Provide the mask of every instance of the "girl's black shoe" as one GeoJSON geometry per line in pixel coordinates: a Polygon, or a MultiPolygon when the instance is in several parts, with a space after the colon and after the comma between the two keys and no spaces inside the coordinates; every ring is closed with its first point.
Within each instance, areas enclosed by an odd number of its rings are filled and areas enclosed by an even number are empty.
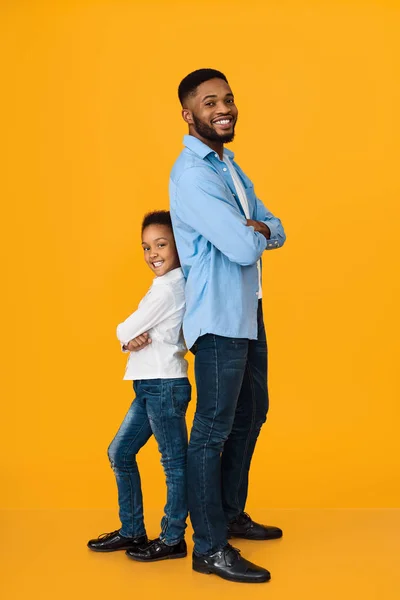
{"type": "Polygon", "coordinates": [[[118,530],[108,533],[102,534],[96,539],[90,540],[87,545],[91,550],[98,552],[111,552],[121,550],[127,550],[133,548],[137,548],[148,543],[148,539],[146,535],[137,538],[133,538],[122,536],[118,530]]]}
{"type": "Polygon", "coordinates": [[[149,541],[147,545],[144,545],[127,550],[126,555],[133,560],[144,562],[151,562],[169,559],[183,558],[187,556],[187,548],[185,540],[181,540],[177,544],[170,546],[166,544],[158,538],[152,541],[149,541]]]}

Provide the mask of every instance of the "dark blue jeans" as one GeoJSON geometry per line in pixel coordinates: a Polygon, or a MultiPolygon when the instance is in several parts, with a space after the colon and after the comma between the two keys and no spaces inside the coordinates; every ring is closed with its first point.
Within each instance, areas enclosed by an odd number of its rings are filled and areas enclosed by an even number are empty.
{"type": "Polygon", "coordinates": [[[195,355],[195,373],[197,388],[197,405],[188,450],[188,495],[190,516],[194,530],[195,553],[201,555],[219,550],[227,544],[227,524],[244,510],[248,488],[248,475],[252,456],[260,430],[266,419],[268,408],[267,367],[267,345],[260,300],[258,310],[258,340],[230,338],[207,334],[198,338],[192,349],[195,355]]]}
{"type": "Polygon", "coordinates": [[[139,380],[133,383],[136,397],[108,450],[108,455],[117,480],[120,519],[122,525],[120,533],[128,537],[138,537],[145,534],[141,484],[136,455],[154,433],[161,456],[161,461],[166,476],[167,492],[167,502],[165,508],[165,514],[162,520],[160,537],[167,545],[173,545],[183,539],[186,526],[187,510],[187,479],[186,474],[187,452],[187,431],[185,419],[186,410],[191,396],[191,387],[188,378],[139,380]]]}

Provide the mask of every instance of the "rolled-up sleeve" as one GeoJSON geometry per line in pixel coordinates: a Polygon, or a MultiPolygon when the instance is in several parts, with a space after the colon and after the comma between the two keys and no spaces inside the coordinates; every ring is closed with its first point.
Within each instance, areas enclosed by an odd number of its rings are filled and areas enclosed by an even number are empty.
{"type": "Polygon", "coordinates": [[[271,234],[270,238],[267,242],[266,249],[271,250],[281,247],[285,243],[286,239],[285,231],[279,218],[275,217],[264,205],[261,200],[256,197],[256,209],[255,220],[260,221],[266,224],[270,230],[271,234]]]}
{"type": "Polygon", "coordinates": [[[181,221],[191,227],[210,242],[231,261],[243,266],[255,264],[262,254],[266,247],[267,241],[263,235],[246,225],[246,220],[232,204],[227,200],[227,192],[218,175],[210,172],[209,168],[197,166],[185,170],[175,185],[176,214],[181,221]]]}

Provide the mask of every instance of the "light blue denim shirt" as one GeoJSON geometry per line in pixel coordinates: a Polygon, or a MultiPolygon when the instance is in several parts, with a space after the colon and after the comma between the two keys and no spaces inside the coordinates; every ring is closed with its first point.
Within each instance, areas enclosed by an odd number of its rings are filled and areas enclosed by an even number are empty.
{"type": "Polygon", "coordinates": [[[183,322],[183,330],[187,347],[191,348],[199,336],[209,333],[235,338],[257,339],[258,274],[257,262],[265,249],[269,250],[281,247],[286,240],[281,221],[269,212],[255,194],[252,182],[233,160],[234,154],[228,150],[224,150],[231,160],[245,188],[251,219],[266,223],[272,233],[269,241],[261,233],[255,232],[253,227],[247,227],[243,210],[236,196],[236,190],[227,166],[213,150],[194,136],[186,135],[184,139],[184,149],[173,166],[170,179],[170,208],[175,238],[183,272],[186,279],[186,310],[183,322]]]}

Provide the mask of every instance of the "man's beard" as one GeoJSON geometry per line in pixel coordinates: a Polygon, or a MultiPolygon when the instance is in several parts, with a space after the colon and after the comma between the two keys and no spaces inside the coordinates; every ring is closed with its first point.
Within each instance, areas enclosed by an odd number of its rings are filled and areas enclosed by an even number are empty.
{"type": "Polygon", "coordinates": [[[234,123],[233,132],[220,135],[211,127],[199,119],[192,113],[192,117],[194,122],[194,127],[197,133],[203,138],[210,141],[223,143],[228,143],[233,141],[235,134],[234,128],[237,122],[234,123]]]}

